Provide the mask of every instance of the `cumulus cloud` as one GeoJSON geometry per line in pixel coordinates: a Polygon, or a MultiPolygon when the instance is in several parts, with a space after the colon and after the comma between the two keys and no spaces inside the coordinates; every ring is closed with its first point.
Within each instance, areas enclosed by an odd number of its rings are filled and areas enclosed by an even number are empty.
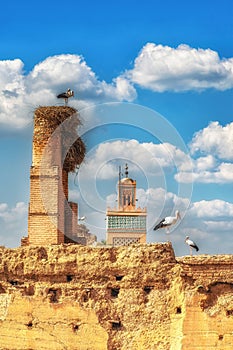
{"type": "Polygon", "coordinates": [[[23,71],[23,63],[20,59],[4,61],[0,61],[0,124],[13,128],[18,128],[23,127],[32,120],[33,110],[40,105],[52,105],[60,103],[56,98],[57,93],[64,91],[69,87],[73,89],[77,95],[73,100],[72,104],[76,107],[82,108],[89,104],[98,102],[98,103],[110,101],[133,101],[136,97],[136,91],[129,81],[123,77],[117,77],[109,84],[99,79],[85,61],[81,55],[60,55],[49,57],[35,66],[31,72],[27,74],[23,71]]]}
{"type": "MultiPolygon", "coordinates": [[[[203,183],[212,183],[221,184],[233,182],[233,164],[230,162],[222,162],[218,157],[221,151],[223,152],[224,143],[222,139],[214,143],[213,137],[207,134],[206,139],[212,139],[211,148],[206,149],[210,151],[215,150],[214,154],[206,154],[196,158],[192,158],[175,146],[169,143],[155,144],[151,142],[147,143],[141,143],[133,139],[126,141],[119,140],[115,141],[102,143],[87,156],[85,162],[81,167],[80,176],[86,179],[90,177],[101,180],[112,179],[116,174],[116,160],[123,159],[131,163],[130,167],[133,172],[138,172],[140,168],[144,174],[148,177],[156,175],[165,177],[173,172],[175,180],[179,183],[185,183],[187,184],[196,182],[203,183]]],[[[227,133],[225,136],[226,142],[230,141],[230,137],[227,133]]],[[[191,149],[195,143],[197,146],[197,138],[194,137],[195,142],[190,145],[191,149]]],[[[229,127],[229,133],[232,131],[229,127]]]]}
{"type": "Polygon", "coordinates": [[[159,92],[170,91],[175,91],[175,92],[191,90],[201,90],[211,88],[222,90],[233,88],[233,59],[220,59],[218,53],[210,49],[193,48],[187,45],[181,44],[176,49],[168,46],[158,45],[151,43],[147,43],[142,49],[138,56],[135,60],[133,69],[127,72],[126,75],[132,82],[148,89],[159,92]]]}
{"type": "Polygon", "coordinates": [[[190,144],[190,149],[193,155],[198,152],[212,154],[221,159],[228,160],[233,160],[233,121],[225,126],[220,125],[219,122],[215,121],[210,123],[207,127],[197,132],[194,136],[190,144]]]}
{"type": "Polygon", "coordinates": [[[85,178],[96,176],[100,179],[108,179],[113,177],[116,172],[116,165],[113,161],[119,159],[125,159],[129,161],[133,164],[131,167],[132,171],[136,171],[139,167],[142,171],[148,174],[157,174],[162,173],[164,168],[168,169],[172,169],[176,168],[184,170],[191,170],[192,166],[189,156],[175,146],[168,143],[159,144],[155,144],[151,142],[147,143],[140,143],[136,140],[132,139],[131,140],[125,141],[119,140],[100,144],[89,157],[88,154],[86,160],[82,166],[81,170],[85,178]]]}
{"type": "Polygon", "coordinates": [[[211,122],[207,127],[197,132],[194,136],[189,146],[193,158],[192,165],[193,163],[192,173],[187,169],[181,169],[175,176],[176,181],[186,183],[194,182],[205,183],[232,183],[233,181],[233,123],[230,123],[225,126],[221,126],[218,122],[211,122]]]}
{"type": "Polygon", "coordinates": [[[137,96],[135,84],[158,92],[171,91],[201,90],[211,88],[225,90],[233,87],[233,59],[220,59],[218,53],[209,49],[198,49],[192,48],[187,45],[181,45],[176,48],[151,43],[147,43],[142,49],[135,61],[133,69],[125,72],[108,83],[98,78],[95,73],[81,55],[63,54],[49,57],[34,66],[31,72],[25,74],[23,62],[19,59],[0,61],[0,124],[5,127],[18,128],[25,126],[32,120],[33,110],[39,105],[53,105],[59,103],[55,96],[69,87],[75,91],[75,97],[72,101],[72,105],[79,109],[93,104],[114,101],[134,101],[137,96]]]}
{"type": "Polygon", "coordinates": [[[191,210],[192,215],[194,215],[199,218],[206,218],[204,219],[211,218],[228,217],[232,218],[233,216],[233,203],[230,203],[222,200],[216,199],[210,201],[202,200],[198,202],[193,203],[191,210]]]}
{"type": "Polygon", "coordinates": [[[221,163],[221,164],[211,171],[203,169],[199,172],[198,168],[194,169],[192,173],[183,171],[176,174],[175,173],[175,178],[178,182],[187,183],[193,182],[206,183],[217,183],[215,184],[232,183],[233,181],[233,164],[229,163],[221,163]]]}

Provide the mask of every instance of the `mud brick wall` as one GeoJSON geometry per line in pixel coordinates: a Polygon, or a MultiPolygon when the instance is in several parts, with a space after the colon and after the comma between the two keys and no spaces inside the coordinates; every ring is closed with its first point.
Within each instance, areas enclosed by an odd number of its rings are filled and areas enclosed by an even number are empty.
{"type": "Polygon", "coordinates": [[[144,245],[142,244],[126,247],[87,247],[75,245],[57,245],[38,247],[29,246],[16,249],[0,248],[0,349],[17,350],[51,349],[110,350],[216,350],[232,350],[233,338],[233,256],[200,256],[176,258],[170,243],[144,245]]]}

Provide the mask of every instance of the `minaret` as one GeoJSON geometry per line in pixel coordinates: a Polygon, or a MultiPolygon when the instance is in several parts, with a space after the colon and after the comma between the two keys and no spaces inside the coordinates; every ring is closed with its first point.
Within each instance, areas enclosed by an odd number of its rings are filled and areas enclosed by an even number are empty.
{"type": "Polygon", "coordinates": [[[108,208],[106,213],[107,217],[107,244],[116,246],[121,245],[129,245],[133,243],[146,243],[146,219],[147,215],[146,208],[141,209],[136,207],[136,181],[128,177],[128,166],[126,163],[125,168],[125,177],[121,179],[121,168],[119,167],[118,195],[118,208],[108,208]]]}

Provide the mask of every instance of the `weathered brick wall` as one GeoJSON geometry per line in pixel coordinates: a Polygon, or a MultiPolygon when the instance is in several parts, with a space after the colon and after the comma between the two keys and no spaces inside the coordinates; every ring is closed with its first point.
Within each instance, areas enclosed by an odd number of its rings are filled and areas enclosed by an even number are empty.
{"type": "MultiPolygon", "coordinates": [[[[68,172],[63,169],[61,131],[57,132],[58,128],[54,130],[54,126],[49,120],[56,117],[56,113],[62,113],[62,108],[56,107],[46,108],[42,107],[35,110],[32,152],[32,165],[30,173],[30,197],[28,221],[28,243],[33,245],[54,244],[64,243],[64,236],[67,227],[69,231],[69,220],[72,215],[72,212],[68,203],[68,172]]],[[[65,112],[71,115],[75,111],[66,107],[65,112]]]]}

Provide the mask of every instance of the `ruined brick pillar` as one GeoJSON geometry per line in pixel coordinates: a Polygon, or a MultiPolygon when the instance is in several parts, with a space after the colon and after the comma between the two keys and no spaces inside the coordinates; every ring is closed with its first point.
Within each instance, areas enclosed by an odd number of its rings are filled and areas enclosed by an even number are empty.
{"type": "MultiPolygon", "coordinates": [[[[34,245],[60,244],[65,242],[66,234],[70,234],[74,230],[74,219],[77,226],[77,205],[70,206],[68,202],[68,175],[69,171],[74,171],[76,165],[80,164],[84,157],[85,151],[85,147],[81,140],[76,133],[76,128],[78,119],[71,119],[71,125],[64,122],[75,114],[76,110],[67,106],[57,107],[52,106],[50,107],[41,107],[35,110],[32,155],[32,164],[30,172],[30,198],[28,218],[28,235],[27,244],[34,245]],[[72,150],[66,154],[64,151],[72,150]]],[[[25,245],[25,239],[23,239],[21,244],[25,245]]]]}
{"type": "Polygon", "coordinates": [[[78,224],[78,204],[73,202],[69,202],[69,208],[67,205],[65,212],[65,230],[66,234],[65,239],[65,243],[69,243],[70,242],[75,241],[75,237],[77,236],[78,224]]]}

